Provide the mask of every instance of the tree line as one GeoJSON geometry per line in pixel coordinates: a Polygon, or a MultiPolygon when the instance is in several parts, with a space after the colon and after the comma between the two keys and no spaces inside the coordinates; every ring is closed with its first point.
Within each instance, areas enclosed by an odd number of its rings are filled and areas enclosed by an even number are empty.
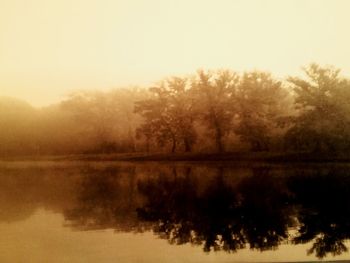
{"type": "Polygon", "coordinates": [[[315,63],[304,68],[304,77],[289,77],[283,80],[273,77],[270,73],[259,71],[251,71],[240,74],[232,70],[200,71],[185,77],[169,77],[148,88],[113,89],[107,92],[95,91],[79,91],[71,94],[58,104],[38,109],[16,99],[0,98],[0,155],[37,154],[65,154],[131,152],[215,152],[250,150],[255,151],[348,151],[350,147],[350,80],[340,75],[340,70],[330,66],[322,67],[315,63]]]}

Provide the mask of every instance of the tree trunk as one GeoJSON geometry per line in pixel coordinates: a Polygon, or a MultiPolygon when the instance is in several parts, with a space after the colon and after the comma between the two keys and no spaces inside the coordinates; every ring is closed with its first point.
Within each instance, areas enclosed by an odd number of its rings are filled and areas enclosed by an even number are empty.
{"type": "Polygon", "coordinates": [[[255,139],[252,143],[251,150],[254,152],[261,152],[263,150],[260,142],[256,140],[255,139]]]}
{"type": "Polygon", "coordinates": [[[147,153],[150,152],[150,140],[147,136],[146,141],[146,151],[147,153]]]}
{"type": "Polygon", "coordinates": [[[216,131],[215,138],[216,146],[217,150],[219,153],[224,152],[224,149],[222,141],[222,133],[220,128],[218,127],[216,127],[216,131]]]}
{"type": "Polygon", "coordinates": [[[128,133],[130,148],[131,151],[134,152],[136,151],[135,141],[131,127],[129,125],[128,133]]]}
{"type": "Polygon", "coordinates": [[[174,137],[172,140],[172,148],[171,152],[174,153],[175,153],[176,147],[176,140],[174,137]]]}
{"type": "Polygon", "coordinates": [[[188,139],[186,137],[184,140],[185,150],[185,152],[191,152],[192,150],[191,144],[190,143],[188,139]]]}

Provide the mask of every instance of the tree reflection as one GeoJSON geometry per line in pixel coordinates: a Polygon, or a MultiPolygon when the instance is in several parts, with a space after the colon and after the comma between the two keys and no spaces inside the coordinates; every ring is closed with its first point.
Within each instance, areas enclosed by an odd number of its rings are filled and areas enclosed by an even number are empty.
{"type": "MultiPolygon", "coordinates": [[[[250,248],[260,250],[275,249],[288,235],[288,228],[291,224],[292,210],[287,207],[285,201],[288,196],[283,187],[272,177],[264,176],[264,171],[256,170],[253,176],[243,180],[234,187],[225,182],[225,172],[223,168],[219,168],[206,189],[200,193],[196,189],[196,181],[188,174],[183,177],[175,177],[171,179],[161,175],[156,179],[146,181],[139,184],[139,191],[147,200],[145,206],[138,209],[139,219],[157,222],[154,231],[162,237],[167,238],[171,243],[182,244],[188,242],[198,244],[204,243],[204,251],[217,250],[235,251],[249,244],[250,248]]],[[[186,171],[190,174],[190,168],[186,171]]]]}
{"type": "Polygon", "coordinates": [[[100,170],[98,169],[91,169],[85,172],[76,188],[77,192],[76,204],[75,208],[66,210],[64,212],[65,217],[68,221],[70,226],[84,230],[113,228],[119,230],[124,230],[129,231],[138,227],[136,223],[136,211],[137,201],[134,197],[135,179],[135,167],[116,168],[115,167],[100,170]]]}
{"type": "Polygon", "coordinates": [[[295,194],[295,201],[300,207],[298,217],[300,223],[299,236],[293,240],[296,244],[301,243],[314,242],[308,253],[315,253],[318,258],[324,257],[329,253],[334,255],[338,255],[348,250],[343,242],[350,238],[350,182],[349,173],[347,169],[321,169],[313,170],[306,175],[296,176],[289,181],[290,188],[295,194]]]}
{"type": "Polygon", "coordinates": [[[201,193],[197,190],[198,178],[191,176],[191,169],[187,168],[185,176],[178,176],[175,173],[173,178],[160,174],[158,177],[139,183],[138,188],[140,192],[145,198],[146,201],[144,206],[138,209],[139,219],[158,222],[153,230],[162,237],[167,238],[171,243],[180,244],[190,242],[196,244],[200,244],[205,240],[204,250],[209,252],[210,248],[219,249],[220,245],[217,241],[217,235],[221,235],[222,239],[222,247],[232,250],[243,247],[245,243],[238,229],[234,229],[232,219],[239,201],[237,193],[224,184],[221,173],[212,179],[208,188],[201,193]]]}
{"type": "Polygon", "coordinates": [[[111,228],[123,231],[141,232],[152,229],[155,234],[173,244],[182,244],[189,243],[202,246],[205,252],[221,250],[231,252],[247,247],[260,251],[275,249],[283,243],[312,243],[308,252],[322,258],[329,254],[338,255],[346,251],[345,241],[350,238],[350,188],[350,178],[346,169],[335,168],[319,169],[279,169],[261,168],[240,170],[223,167],[200,168],[186,165],[161,167],[153,169],[147,167],[139,170],[134,167],[91,171],[81,179],[77,187],[77,195],[75,208],[65,210],[65,216],[71,226],[81,229],[92,229],[111,228]],[[297,234],[292,236],[290,229],[295,229],[297,234]]]}

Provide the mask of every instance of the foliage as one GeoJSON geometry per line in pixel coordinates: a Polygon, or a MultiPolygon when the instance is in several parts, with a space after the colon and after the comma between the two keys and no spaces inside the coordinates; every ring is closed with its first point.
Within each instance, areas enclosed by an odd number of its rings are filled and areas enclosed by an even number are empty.
{"type": "Polygon", "coordinates": [[[149,140],[153,138],[162,146],[166,145],[171,141],[171,151],[175,152],[177,146],[180,142],[184,145],[185,151],[191,151],[191,150],[196,138],[196,134],[193,126],[194,118],[193,106],[187,79],[174,77],[174,78],[162,81],[158,86],[150,88],[149,90],[152,95],[149,99],[137,102],[135,106],[135,112],[140,114],[146,121],[138,128],[138,133],[144,135],[149,140]]]}
{"type": "Polygon", "coordinates": [[[9,98],[0,98],[0,156],[21,155],[100,153],[156,151],[167,149],[172,152],[179,151],[217,151],[249,149],[253,151],[279,151],[284,147],[284,151],[335,152],[347,153],[350,149],[350,80],[341,76],[338,69],[311,64],[304,69],[305,77],[288,77],[287,83],[275,78],[269,73],[257,71],[246,72],[242,74],[228,70],[207,71],[201,70],[195,74],[184,77],[173,77],[165,79],[149,89],[142,88],[114,89],[107,91],[80,91],[71,94],[58,104],[36,109],[25,102],[9,98]]]}
{"type": "Polygon", "coordinates": [[[193,92],[195,95],[195,105],[200,121],[206,126],[208,130],[212,132],[215,139],[215,143],[217,151],[220,152],[224,151],[224,143],[223,141],[224,137],[232,131],[232,124],[235,115],[236,101],[234,96],[237,83],[238,83],[239,78],[236,73],[229,71],[222,71],[212,72],[198,71],[197,76],[193,79],[192,86],[193,92]]]}
{"type": "Polygon", "coordinates": [[[271,147],[271,142],[273,138],[278,136],[279,128],[279,121],[290,114],[291,102],[287,90],[282,87],[282,82],[274,79],[269,73],[254,71],[244,73],[242,77],[236,93],[236,99],[239,104],[238,112],[239,118],[238,124],[236,127],[235,132],[241,137],[242,141],[246,141],[250,144],[253,151],[269,150],[271,147]]]}
{"type": "Polygon", "coordinates": [[[304,69],[307,78],[303,79],[298,77],[291,77],[287,80],[293,85],[295,94],[295,103],[299,114],[294,120],[294,125],[288,132],[286,136],[287,140],[294,141],[296,148],[317,151],[349,150],[350,144],[350,81],[339,76],[339,70],[331,67],[321,67],[315,64],[312,64],[304,69]]]}

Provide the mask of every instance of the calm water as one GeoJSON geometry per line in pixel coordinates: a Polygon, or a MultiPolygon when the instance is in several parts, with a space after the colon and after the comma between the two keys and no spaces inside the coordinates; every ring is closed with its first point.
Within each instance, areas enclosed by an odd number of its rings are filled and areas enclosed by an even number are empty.
{"type": "Polygon", "coordinates": [[[344,260],[349,258],[350,218],[350,165],[305,165],[293,166],[252,164],[244,166],[233,166],[228,164],[146,163],[138,164],[122,163],[63,162],[0,162],[0,262],[200,262],[295,261],[344,260]]]}

